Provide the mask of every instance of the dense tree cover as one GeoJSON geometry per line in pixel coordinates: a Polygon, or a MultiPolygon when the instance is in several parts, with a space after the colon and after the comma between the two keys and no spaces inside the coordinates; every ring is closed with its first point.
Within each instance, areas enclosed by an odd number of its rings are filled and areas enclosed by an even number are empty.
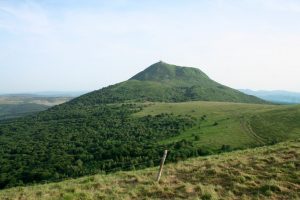
{"type": "Polygon", "coordinates": [[[69,177],[74,177],[106,171],[109,172],[122,169],[126,170],[131,169],[152,166],[159,163],[160,156],[164,149],[167,148],[174,151],[167,160],[172,161],[196,155],[202,152],[192,145],[185,141],[180,142],[166,146],[159,144],[159,141],[170,137],[175,136],[185,129],[191,127],[195,123],[195,119],[189,116],[177,116],[170,114],[162,114],[154,116],[147,116],[139,118],[132,116],[132,113],[139,111],[143,108],[134,104],[85,106],[64,104],[64,105],[54,107],[44,112],[34,115],[9,121],[4,121],[0,122],[0,188],[26,184],[36,182],[57,180],[69,177]]]}
{"type": "MultiPolygon", "coordinates": [[[[76,177],[89,174],[146,167],[158,164],[161,154],[165,148],[171,150],[167,161],[175,161],[198,155],[205,155],[210,153],[194,145],[192,141],[183,140],[165,145],[160,141],[176,136],[187,128],[193,127],[197,120],[190,116],[178,116],[170,114],[161,114],[154,116],[134,117],[132,114],[144,108],[140,105],[132,104],[138,101],[150,101],[173,102],[196,100],[265,103],[265,102],[253,96],[249,96],[215,82],[207,77],[204,73],[197,69],[180,67],[159,62],[129,80],[82,96],[62,105],[53,107],[46,111],[27,117],[12,120],[0,121],[0,188],[45,181],[52,181],[70,177],[76,177]]],[[[220,151],[230,151],[230,146],[223,146],[220,151]]],[[[200,140],[195,135],[195,141],[200,140]]],[[[214,126],[219,125],[215,122],[214,126]]]]}

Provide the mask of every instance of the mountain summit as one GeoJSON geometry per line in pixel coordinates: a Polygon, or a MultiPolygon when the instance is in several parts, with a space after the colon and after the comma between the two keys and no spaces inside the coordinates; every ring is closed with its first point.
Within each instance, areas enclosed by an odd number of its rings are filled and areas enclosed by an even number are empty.
{"type": "Polygon", "coordinates": [[[209,79],[208,76],[198,69],[196,68],[186,67],[182,67],[165,63],[165,62],[160,61],[160,62],[154,64],[147,68],[143,71],[137,74],[130,79],[130,80],[151,81],[156,81],[160,82],[173,80],[196,81],[200,81],[204,79],[209,79]]]}
{"type": "Polygon", "coordinates": [[[266,102],[256,97],[249,95],[247,95],[239,91],[220,84],[210,79],[207,75],[197,68],[176,66],[161,61],[150,66],[141,72],[137,74],[128,80],[87,94],[73,100],[71,103],[89,104],[110,103],[114,103],[128,101],[146,101],[169,102],[200,101],[213,101],[232,102],[255,103],[266,103],[266,102]]]}

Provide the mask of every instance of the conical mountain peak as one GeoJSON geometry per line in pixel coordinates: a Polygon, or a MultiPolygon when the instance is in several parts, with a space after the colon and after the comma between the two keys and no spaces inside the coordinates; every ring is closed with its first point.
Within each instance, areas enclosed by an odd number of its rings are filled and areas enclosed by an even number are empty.
{"type": "Polygon", "coordinates": [[[141,72],[132,77],[130,80],[151,81],[158,81],[179,80],[184,80],[195,81],[203,79],[209,79],[207,75],[205,74],[200,70],[196,68],[189,67],[185,67],[169,64],[162,61],[153,64],[141,72]]]}
{"type": "Polygon", "coordinates": [[[266,102],[256,97],[247,95],[241,92],[218,83],[211,79],[199,69],[190,67],[184,67],[170,64],[160,61],[148,67],[128,80],[93,92],[80,97],[72,101],[72,103],[88,104],[111,103],[134,101],[172,102],[195,101],[221,101],[234,102],[257,103],[266,103],[266,102]]]}

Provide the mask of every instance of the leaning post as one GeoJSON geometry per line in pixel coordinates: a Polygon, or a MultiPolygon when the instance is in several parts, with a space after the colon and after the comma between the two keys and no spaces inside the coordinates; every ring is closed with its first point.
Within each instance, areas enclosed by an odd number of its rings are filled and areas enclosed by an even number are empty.
{"type": "Polygon", "coordinates": [[[156,181],[159,182],[159,181],[161,177],[164,163],[167,156],[168,150],[165,150],[162,158],[161,161],[159,170],[156,181]]]}

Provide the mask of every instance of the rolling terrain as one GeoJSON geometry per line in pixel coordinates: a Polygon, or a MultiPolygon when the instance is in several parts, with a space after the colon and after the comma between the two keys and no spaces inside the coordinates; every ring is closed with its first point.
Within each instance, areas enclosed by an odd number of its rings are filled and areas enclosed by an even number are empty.
{"type": "Polygon", "coordinates": [[[300,93],[295,92],[283,91],[277,90],[279,91],[265,91],[263,90],[255,91],[247,89],[241,89],[240,91],[245,93],[246,94],[252,95],[271,102],[283,104],[300,104],[300,93]]]}
{"type": "Polygon", "coordinates": [[[160,183],[155,182],[155,178],[157,173],[158,167],[141,170],[128,172],[119,172],[107,175],[103,174],[68,180],[62,182],[31,186],[27,187],[17,187],[0,191],[0,199],[10,200],[17,199],[37,200],[38,199],[75,199],[131,199],[204,199],[202,200],[214,199],[300,199],[300,141],[296,140],[277,144],[273,146],[263,147],[211,156],[190,159],[176,163],[166,165],[161,179],[160,183]]]}
{"type": "Polygon", "coordinates": [[[38,112],[43,111],[49,108],[49,106],[37,104],[29,103],[27,104],[0,104],[0,120],[13,118],[20,117],[32,114],[38,112]]]}
{"type": "Polygon", "coordinates": [[[0,189],[6,188],[60,180],[105,172],[110,173],[122,170],[133,170],[157,166],[164,149],[169,149],[168,162],[177,162],[192,157],[204,156],[237,150],[273,144],[283,141],[297,139],[300,133],[300,106],[273,105],[253,96],[246,95],[238,91],[222,85],[208,78],[204,73],[197,69],[177,66],[160,62],[155,64],[128,80],[81,96],[63,104],[52,107],[45,111],[25,117],[10,120],[0,121],[0,189]]]}
{"type": "Polygon", "coordinates": [[[256,146],[275,143],[276,142],[299,137],[300,133],[300,117],[300,106],[281,106],[275,105],[235,103],[215,102],[184,102],[180,103],[152,103],[145,107],[142,111],[135,114],[137,116],[156,115],[162,113],[172,113],[176,115],[189,115],[197,119],[198,124],[189,129],[184,131],[178,136],[162,141],[162,143],[169,143],[184,140],[192,141],[198,145],[196,146],[201,146],[216,150],[223,145],[236,149],[256,146]]]}
{"type": "Polygon", "coordinates": [[[64,103],[72,99],[72,97],[60,96],[45,96],[30,94],[11,94],[9,95],[0,95],[0,120],[26,116],[37,112],[43,111],[53,106],[64,103]]]}
{"type": "Polygon", "coordinates": [[[37,115],[6,122],[0,123],[1,159],[1,184],[2,188],[39,182],[61,180],[70,177],[76,177],[90,174],[123,170],[144,168],[158,165],[161,152],[165,149],[171,150],[167,161],[174,162],[182,160],[187,158],[261,146],[299,137],[299,124],[296,118],[300,117],[300,106],[285,106],[258,104],[252,104],[217,102],[200,102],[119,104],[104,105],[85,107],[85,111],[80,107],[70,110],[61,106],[52,108],[37,115]],[[269,123],[273,123],[272,132],[270,130],[269,123]],[[261,131],[254,129],[259,126],[261,131]]]}
{"type": "Polygon", "coordinates": [[[53,106],[61,104],[66,102],[70,100],[75,97],[63,96],[44,96],[29,94],[13,94],[9,95],[0,95],[0,104],[14,104],[12,105],[19,104],[36,104],[48,106],[53,106]]]}

